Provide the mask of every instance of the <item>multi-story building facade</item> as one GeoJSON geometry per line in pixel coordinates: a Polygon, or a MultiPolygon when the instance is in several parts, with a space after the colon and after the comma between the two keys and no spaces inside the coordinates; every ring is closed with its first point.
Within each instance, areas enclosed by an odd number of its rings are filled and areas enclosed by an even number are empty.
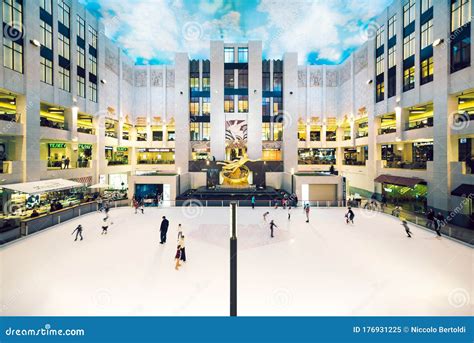
{"type": "MultiPolygon", "coordinates": [[[[382,197],[413,204],[414,212],[428,206],[445,213],[456,210],[456,224],[471,226],[473,173],[472,169],[474,126],[474,70],[471,66],[472,1],[412,0],[396,1],[377,18],[373,37],[340,65],[299,65],[297,52],[284,53],[280,61],[262,59],[262,43],[230,44],[219,41],[210,42],[209,60],[193,60],[185,53],[177,53],[173,65],[136,65],[105,35],[102,23],[75,1],[59,0],[26,1],[4,0],[1,12],[4,27],[2,41],[0,76],[0,144],[5,152],[2,173],[3,184],[59,178],[73,179],[88,183],[105,182],[117,187],[128,186],[130,196],[136,191],[136,185],[160,184],[170,201],[186,190],[207,185],[206,168],[216,160],[228,160],[247,153],[250,159],[261,159],[264,177],[254,181],[296,193],[303,199],[310,197],[303,186],[317,182],[310,174],[315,171],[328,171],[331,164],[345,179],[348,194],[382,197]],[[70,158],[70,169],[61,169],[63,156],[70,158]]],[[[344,192],[337,188],[338,199],[344,192]]]]}

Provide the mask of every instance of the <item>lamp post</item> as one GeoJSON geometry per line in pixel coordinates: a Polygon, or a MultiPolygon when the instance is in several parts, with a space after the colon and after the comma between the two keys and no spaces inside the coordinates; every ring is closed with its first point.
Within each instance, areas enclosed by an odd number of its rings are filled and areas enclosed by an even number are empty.
{"type": "Polygon", "coordinates": [[[230,205],[230,316],[237,316],[237,243],[236,220],[236,214],[237,202],[231,202],[230,205]]]}

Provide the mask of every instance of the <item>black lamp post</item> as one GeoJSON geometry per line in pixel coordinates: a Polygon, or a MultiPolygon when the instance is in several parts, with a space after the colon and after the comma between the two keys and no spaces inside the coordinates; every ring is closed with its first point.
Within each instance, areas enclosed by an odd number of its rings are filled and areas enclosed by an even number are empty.
{"type": "Polygon", "coordinates": [[[236,220],[236,214],[237,202],[231,202],[230,205],[230,316],[237,316],[237,243],[236,220]]]}

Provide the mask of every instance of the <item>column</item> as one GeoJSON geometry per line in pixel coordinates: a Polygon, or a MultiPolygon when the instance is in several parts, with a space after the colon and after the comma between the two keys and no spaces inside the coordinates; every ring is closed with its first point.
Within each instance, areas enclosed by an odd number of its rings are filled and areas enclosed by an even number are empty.
{"type": "Polygon", "coordinates": [[[284,119],[283,142],[283,151],[284,171],[288,173],[297,170],[298,164],[297,148],[298,144],[297,138],[298,116],[298,57],[297,53],[285,53],[283,57],[283,101],[284,119]]]}
{"type": "MultiPolygon", "coordinates": [[[[175,130],[176,135],[175,142],[175,163],[176,169],[181,171],[181,174],[187,173],[188,169],[190,153],[190,138],[189,134],[190,130],[189,120],[189,100],[190,96],[189,85],[189,56],[185,53],[176,53],[175,58],[175,130]]],[[[177,190],[177,193],[180,194],[181,190],[177,190]]]]}
{"type": "Polygon", "coordinates": [[[262,87],[262,41],[250,41],[248,44],[249,55],[248,62],[248,70],[249,112],[247,117],[248,131],[248,142],[247,147],[249,158],[254,159],[258,159],[262,157],[262,87]]]}
{"type": "Polygon", "coordinates": [[[223,41],[211,41],[210,46],[210,69],[211,76],[210,80],[211,96],[211,115],[210,119],[211,135],[211,140],[210,144],[211,148],[211,156],[214,156],[218,160],[225,160],[225,125],[224,102],[224,45],[223,41]]]}

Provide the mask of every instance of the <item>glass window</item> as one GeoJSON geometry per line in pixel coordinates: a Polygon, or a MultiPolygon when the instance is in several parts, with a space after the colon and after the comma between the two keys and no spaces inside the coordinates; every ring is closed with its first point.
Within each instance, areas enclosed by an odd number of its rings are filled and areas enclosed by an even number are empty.
{"type": "Polygon", "coordinates": [[[470,66],[471,42],[470,37],[467,37],[455,43],[452,43],[451,48],[451,72],[455,72],[464,68],[470,66]]]}
{"type": "Polygon", "coordinates": [[[23,73],[23,46],[19,44],[8,39],[4,38],[3,41],[3,51],[4,67],[14,70],[18,72],[23,73]]]}
{"type": "Polygon", "coordinates": [[[190,140],[193,141],[199,141],[200,139],[200,123],[193,122],[191,123],[190,124],[190,140]]]}
{"type": "Polygon", "coordinates": [[[273,115],[277,115],[282,113],[283,110],[282,99],[281,97],[274,97],[273,100],[273,115]]]}
{"type": "Polygon", "coordinates": [[[50,14],[52,14],[52,0],[41,0],[40,7],[45,11],[50,14]]]}
{"type": "Polygon", "coordinates": [[[89,35],[89,45],[94,48],[97,49],[97,47],[98,35],[96,30],[90,26],[88,27],[89,35]]]}
{"type": "Polygon", "coordinates": [[[388,68],[391,69],[391,68],[396,66],[396,45],[395,45],[389,49],[388,54],[388,68]]]}
{"type": "Polygon", "coordinates": [[[70,71],[60,66],[58,67],[59,73],[59,88],[65,91],[70,92],[70,71]]]}
{"type": "Polygon", "coordinates": [[[396,29],[397,31],[396,25],[397,21],[396,20],[396,15],[395,15],[391,17],[388,22],[388,37],[389,39],[393,38],[396,34],[396,29]]]}
{"type": "Polygon", "coordinates": [[[397,86],[396,77],[396,73],[389,73],[388,78],[388,88],[387,93],[388,98],[390,98],[396,95],[396,84],[397,86]]]}
{"type": "Polygon", "coordinates": [[[415,69],[414,67],[410,67],[404,70],[404,83],[403,87],[404,91],[407,91],[413,89],[415,84],[415,69]]]}
{"type": "Polygon", "coordinates": [[[209,116],[211,112],[211,102],[209,97],[203,97],[202,100],[202,115],[209,116]]]}
{"type": "Polygon", "coordinates": [[[270,98],[266,97],[265,97],[263,98],[262,99],[262,116],[270,116],[271,114],[270,98]]]}
{"type": "Polygon", "coordinates": [[[97,58],[95,56],[89,55],[89,72],[94,75],[97,75],[97,58]]]}
{"type": "Polygon", "coordinates": [[[89,100],[96,103],[97,101],[97,85],[95,83],[91,82],[89,82],[89,100]]]}
{"type": "Polygon", "coordinates": [[[414,55],[415,53],[415,33],[413,32],[408,36],[404,38],[404,57],[403,55],[404,60],[414,55]]]}
{"type": "Polygon", "coordinates": [[[241,95],[239,96],[238,97],[238,112],[241,113],[248,113],[248,96],[246,95],[241,95]]]}
{"type": "Polygon", "coordinates": [[[225,95],[224,98],[224,112],[229,113],[233,113],[234,111],[234,96],[232,95],[225,95]]]}
{"type": "Polygon", "coordinates": [[[262,63],[262,90],[265,91],[270,91],[270,61],[266,60],[265,59],[262,63]]]}
{"type": "Polygon", "coordinates": [[[191,97],[190,102],[190,115],[193,116],[199,116],[200,109],[199,108],[199,98],[197,97],[191,97]]]}
{"type": "Polygon", "coordinates": [[[85,78],[78,75],[77,78],[77,95],[83,98],[85,98],[86,97],[85,78]]]}
{"type": "Polygon", "coordinates": [[[68,60],[70,59],[70,43],[69,38],[65,36],[60,33],[58,33],[59,46],[58,47],[58,54],[68,60]]]}
{"type": "Polygon", "coordinates": [[[53,83],[53,62],[43,57],[42,56],[40,61],[41,67],[41,81],[48,84],[52,85],[53,83]]]}
{"type": "Polygon", "coordinates": [[[270,123],[262,123],[262,141],[269,141],[271,140],[271,136],[270,123]]]}
{"type": "Polygon", "coordinates": [[[248,48],[246,47],[239,47],[238,50],[238,62],[241,63],[248,63],[248,48]]]}
{"type": "Polygon", "coordinates": [[[79,16],[77,16],[77,36],[85,40],[85,23],[84,19],[83,19],[79,16]]]}
{"type": "Polygon", "coordinates": [[[410,24],[415,20],[415,0],[408,0],[404,6],[403,8],[404,18],[404,27],[406,27],[410,24]]]}
{"type": "Polygon", "coordinates": [[[224,47],[224,62],[227,63],[234,63],[234,48],[230,47],[226,47],[225,49],[224,47]]]}
{"type": "Polygon", "coordinates": [[[238,70],[238,86],[240,89],[244,89],[248,88],[248,69],[244,68],[238,70]]]}
{"type": "Polygon", "coordinates": [[[428,10],[432,7],[432,0],[421,0],[421,12],[422,14],[428,10]]]}
{"type": "Polygon", "coordinates": [[[431,45],[432,45],[433,41],[433,32],[432,34],[433,28],[433,21],[432,19],[427,22],[421,26],[421,49],[423,49],[431,45]]]}
{"type": "Polygon", "coordinates": [[[376,63],[376,74],[377,76],[384,73],[385,66],[384,63],[384,59],[383,54],[378,57],[377,56],[376,63]]]}
{"type": "Polygon", "coordinates": [[[384,82],[382,81],[378,83],[377,82],[376,89],[376,102],[379,102],[384,100],[384,82]]]}
{"type": "Polygon", "coordinates": [[[471,9],[470,0],[451,0],[451,30],[452,32],[462,27],[471,21],[471,9]]]}
{"type": "Polygon", "coordinates": [[[202,140],[205,141],[210,141],[210,134],[211,128],[210,123],[202,123],[202,140]]]}
{"type": "Polygon", "coordinates": [[[421,62],[421,78],[420,83],[423,84],[430,82],[433,80],[433,74],[434,70],[433,63],[433,57],[429,57],[421,62]]]}
{"type": "Polygon", "coordinates": [[[385,36],[384,35],[384,27],[382,24],[378,29],[376,33],[376,48],[378,49],[384,45],[385,36]]]}
{"type": "Polygon", "coordinates": [[[224,87],[227,88],[234,88],[234,70],[232,69],[225,69],[224,72],[224,87]]]}
{"type": "Polygon", "coordinates": [[[280,123],[277,122],[273,123],[273,140],[276,141],[282,141],[283,135],[283,123],[280,123]]]}
{"type": "MultiPolygon", "coordinates": [[[[23,24],[22,15],[22,3],[15,0],[3,0],[3,22],[11,27],[13,27],[19,31],[23,31],[22,22],[23,24]]],[[[5,31],[4,34],[5,36],[5,31]]]]}
{"type": "Polygon", "coordinates": [[[199,91],[200,86],[199,81],[199,72],[191,72],[190,75],[190,87],[191,91],[199,91]]]}
{"type": "Polygon", "coordinates": [[[202,82],[202,90],[205,91],[210,91],[210,74],[208,73],[203,73],[202,82]]]}
{"type": "Polygon", "coordinates": [[[79,46],[77,46],[77,65],[82,68],[85,69],[85,52],[83,48],[79,46]]]}
{"type": "Polygon", "coordinates": [[[62,0],[58,0],[58,19],[60,23],[62,23],[65,27],[70,28],[70,9],[68,5],[62,0]]]}
{"type": "Polygon", "coordinates": [[[283,75],[283,73],[281,72],[274,72],[273,87],[273,91],[282,91],[283,75]]]}
{"type": "Polygon", "coordinates": [[[40,24],[41,30],[41,45],[47,48],[52,50],[53,48],[52,39],[52,27],[47,23],[43,21],[42,20],[40,24]]]}

